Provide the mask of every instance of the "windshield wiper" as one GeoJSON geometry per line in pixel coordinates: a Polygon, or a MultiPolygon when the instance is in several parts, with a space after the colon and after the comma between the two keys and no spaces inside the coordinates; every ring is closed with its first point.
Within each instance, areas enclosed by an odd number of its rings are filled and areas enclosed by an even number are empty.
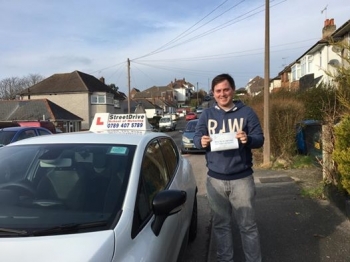
{"type": "Polygon", "coordinates": [[[6,228],[0,228],[0,236],[1,236],[5,235],[2,233],[10,233],[12,235],[26,235],[28,234],[27,231],[23,230],[19,230],[6,228]]]}
{"type": "Polygon", "coordinates": [[[99,227],[105,226],[107,225],[107,221],[95,221],[97,222],[81,223],[76,223],[64,224],[50,228],[39,230],[33,231],[30,235],[37,236],[43,235],[60,234],[64,234],[76,232],[79,230],[84,229],[99,227]]]}

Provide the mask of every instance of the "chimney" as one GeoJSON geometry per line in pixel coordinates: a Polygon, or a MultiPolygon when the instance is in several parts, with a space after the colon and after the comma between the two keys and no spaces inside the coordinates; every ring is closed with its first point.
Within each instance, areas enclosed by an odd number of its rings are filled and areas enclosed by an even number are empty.
{"type": "Polygon", "coordinates": [[[331,19],[326,19],[324,23],[324,26],[322,32],[322,39],[325,39],[328,38],[334,31],[335,33],[336,27],[335,23],[334,25],[334,20],[333,18],[331,19]]]}
{"type": "Polygon", "coordinates": [[[103,77],[101,77],[100,80],[104,85],[105,83],[105,78],[103,77]]]}

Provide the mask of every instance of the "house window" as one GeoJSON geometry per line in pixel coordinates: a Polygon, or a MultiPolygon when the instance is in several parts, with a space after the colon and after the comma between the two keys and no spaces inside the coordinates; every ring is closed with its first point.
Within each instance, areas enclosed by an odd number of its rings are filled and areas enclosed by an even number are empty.
{"type": "Polygon", "coordinates": [[[292,68],[292,79],[290,80],[295,81],[296,81],[300,79],[301,75],[301,68],[300,64],[295,64],[292,68]]]}
{"type": "Polygon", "coordinates": [[[119,108],[120,108],[120,101],[118,100],[114,100],[114,107],[119,108]]]}
{"type": "Polygon", "coordinates": [[[313,72],[312,71],[312,67],[313,55],[311,55],[307,57],[307,73],[313,72]]]}
{"type": "Polygon", "coordinates": [[[106,95],[92,95],[91,98],[91,104],[106,104],[106,95]]]}
{"type": "Polygon", "coordinates": [[[292,68],[292,81],[295,81],[297,76],[296,75],[296,68],[294,65],[292,68]]]}
{"type": "Polygon", "coordinates": [[[106,103],[110,105],[114,105],[114,101],[113,97],[107,96],[106,100],[107,102],[106,103]]]}
{"type": "Polygon", "coordinates": [[[301,60],[301,67],[300,65],[301,72],[301,76],[304,76],[306,73],[306,59],[304,56],[301,60]]]}

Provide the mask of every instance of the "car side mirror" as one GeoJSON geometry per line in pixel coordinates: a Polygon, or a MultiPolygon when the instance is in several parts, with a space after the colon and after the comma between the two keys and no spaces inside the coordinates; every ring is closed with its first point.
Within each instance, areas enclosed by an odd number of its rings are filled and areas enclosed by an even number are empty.
{"type": "Polygon", "coordinates": [[[152,223],[152,230],[156,236],[158,236],[163,225],[167,217],[174,214],[178,213],[182,209],[182,205],[186,202],[187,196],[186,191],[174,190],[165,190],[158,193],[154,198],[152,203],[153,211],[155,215],[155,219],[152,223]]]}

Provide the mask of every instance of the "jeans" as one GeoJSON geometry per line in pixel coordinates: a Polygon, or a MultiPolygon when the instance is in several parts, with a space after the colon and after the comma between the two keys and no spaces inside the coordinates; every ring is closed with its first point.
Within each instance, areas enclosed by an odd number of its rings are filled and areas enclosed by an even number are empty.
{"type": "Polygon", "coordinates": [[[217,245],[217,262],[232,262],[234,255],[232,224],[234,215],[239,228],[246,262],[261,262],[261,255],[259,234],[255,218],[254,206],[255,192],[255,185],[253,176],[249,176],[241,179],[233,180],[219,180],[208,176],[206,185],[208,198],[213,217],[213,230],[217,245]]]}

